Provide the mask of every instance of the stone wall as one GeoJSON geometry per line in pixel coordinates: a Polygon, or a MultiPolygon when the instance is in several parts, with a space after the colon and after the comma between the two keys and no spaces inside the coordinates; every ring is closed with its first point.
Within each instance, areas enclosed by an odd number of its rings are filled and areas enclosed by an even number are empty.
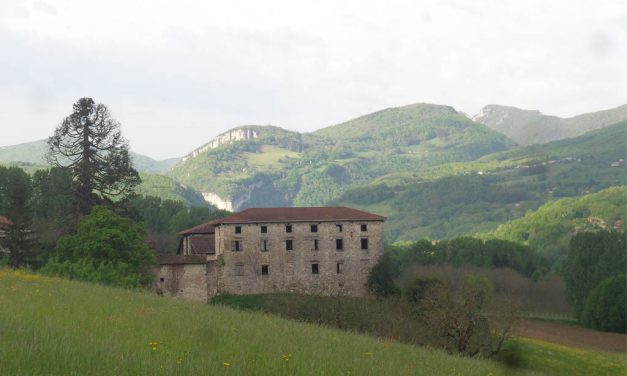
{"type": "Polygon", "coordinates": [[[161,263],[156,273],[155,291],[159,294],[170,296],[179,297],[194,301],[207,302],[208,298],[207,272],[208,264],[204,257],[201,264],[193,261],[183,259],[187,256],[172,256],[172,260],[178,259],[178,262],[174,261],[167,263],[161,263]]]}
{"type": "Polygon", "coordinates": [[[286,223],[228,225],[224,224],[216,227],[216,253],[219,259],[210,274],[217,273],[214,279],[217,287],[214,291],[226,294],[253,294],[279,292],[328,295],[345,295],[362,296],[368,293],[365,285],[369,271],[376,263],[383,252],[383,221],[360,221],[358,222],[321,222],[291,223],[292,233],[286,232],[286,223]],[[336,239],[342,239],[343,250],[336,250],[336,239]],[[368,239],[368,249],[361,250],[362,239],[368,239]],[[292,250],[286,250],[286,244],[289,239],[292,243],[292,250]],[[235,241],[239,242],[239,250],[233,250],[235,241]],[[311,232],[311,225],[317,225],[317,232],[311,232]],[[266,226],[268,233],[261,233],[261,226],[266,226]],[[318,274],[314,274],[312,268],[317,264],[318,274]],[[314,240],[318,240],[318,250],[314,249],[314,240]],[[367,231],[361,231],[361,225],[367,225],[367,231]],[[336,225],[341,225],[343,231],[338,231],[336,225]],[[242,233],[236,233],[236,227],[240,227],[242,233]],[[264,239],[267,250],[262,250],[264,239]]]}

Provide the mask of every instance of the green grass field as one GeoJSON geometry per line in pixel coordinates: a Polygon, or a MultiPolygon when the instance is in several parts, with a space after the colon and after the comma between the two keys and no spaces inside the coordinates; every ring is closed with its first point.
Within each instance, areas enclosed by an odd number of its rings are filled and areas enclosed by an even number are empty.
{"type": "Polygon", "coordinates": [[[532,339],[524,338],[517,338],[512,342],[510,347],[515,348],[524,357],[522,366],[526,369],[544,372],[550,375],[595,375],[599,376],[608,375],[623,375],[627,374],[627,359],[625,355],[587,350],[569,347],[532,339]]]}
{"type": "Polygon", "coordinates": [[[290,321],[262,314],[160,297],[150,294],[44,277],[30,273],[0,270],[0,375],[212,375],[223,374],[256,375],[486,375],[511,374],[509,370],[495,362],[454,357],[440,351],[377,340],[373,338],[290,321]]]}

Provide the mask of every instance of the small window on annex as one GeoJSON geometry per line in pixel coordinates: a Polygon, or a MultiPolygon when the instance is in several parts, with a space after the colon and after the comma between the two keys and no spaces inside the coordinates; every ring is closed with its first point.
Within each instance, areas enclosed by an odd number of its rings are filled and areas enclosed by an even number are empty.
{"type": "Polygon", "coordinates": [[[285,225],[285,229],[286,233],[291,233],[292,231],[292,225],[285,225]]]}
{"type": "Polygon", "coordinates": [[[241,226],[235,226],[235,233],[237,234],[241,234],[242,229],[241,226]]]}
{"type": "Polygon", "coordinates": [[[336,239],[336,250],[343,250],[343,239],[336,239]]]}
{"type": "Polygon", "coordinates": [[[312,274],[319,274],[319,264],[315,263],[312,263],[311,266],[312,274]]]}
{"type": "Polygon", "coordinates": [[[293,250],[293,240],[289,239],[291,240],[286,240],[285,244],[286,246],[286,250],[293,250]]]}
{"type": "Polygon", "coordinates": [[[319,248],[318,239],[314,239],[313,242],[313,250],[317,251],[319,248]]]}
{"type": "Polygon", "coordinates": [[[264,275],[268,275],[269,273],[269,266],[267,265],[262,265],[261,268],[261,274],[264,275]]]}
{"type": "Polygon", "coordinates": [[[360,228],[362,232],[366,232],[368,230],[367,226],[368,228],[367,224],[361,224],[360,228]]]}
{"type": "Polygon", "coordinates": [[[366,238],[362,238],[361,241],[361,249],[363,250],[367,250],[368,248],[368,239],[366,238]]]}
{"type": "Polygon", "coordinates": [[[264,252],[268,251],[268,240],[266,239],[262,239],[260,242],[260,251],[264,252]]]}
{"type": "Polygon", "coordinates": [[[337,274],[343,274],[344,270],[344,264],[342,263],[338,263],[337,262],[336,267],[337,274]]]}
{"type": "Polygon", "coordinates": [[[336,232],[342,232],[342,225],[340,224],[336,224],[336,232]]]}
{"type": "Polygon", "coordinates": [[[260,227],[260,233],[267,233],[267,226],[263,225],[261,226],[260,227]]]}
{"type": "Polygon", "coordinates": [[[318,228],[317,224],[314,224],[310,225],[310,230],[312,233],[316,233],[318,232],[318,228]]]}

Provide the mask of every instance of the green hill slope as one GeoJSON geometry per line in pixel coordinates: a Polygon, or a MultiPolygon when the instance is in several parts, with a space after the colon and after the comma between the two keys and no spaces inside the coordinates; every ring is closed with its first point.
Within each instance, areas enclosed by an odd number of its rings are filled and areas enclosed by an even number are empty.
{"type": "Polygon", "coordinates": [[[503,224],[493,231],[477,235],[483,239],[494,238],[504,239],[529,245],[547,256],[554,258],[565,257],[568,252],[570,239],[575,232],[599,229],[612,229],[616,224],[620,230],[625,231],[625,223],[616,223],[617,218],[625,219],[627,204],[627,186],[610,188],[578,198],[566,198],[546,203],[534,211],[530,211],[521,218],[503,224]]]}
{"type": "Polygon", "coordinates": [[[575,197],[595,192],[612,186],[625,185],[626,169],[620,159],[625,159],[627,151],[626,143],[627,121],[574,138],[557,141],[548,144],[523,147],[488,155],[475,161],[440,165],[423,171],[386,175],[367,185],[347,191],[335,202],[376,212],[388,216],[386,224],[386,241],[412,240],[424,237],[440,239],[466,234],[489,231],[504,222],[517,218],[549,201],[565,197],[575,197]]]}
{"type": "Polygon", "coordinates": [[[449,107],[422,104],[388,109],[309,134],[301,134],[270,126],[249,126],[239,127],[223,134],[184,158],[183,162],[173,168],[169,175],[201,192],[218,207],[235,210],[253,206],[261,207],[297,205],[301,206],[324,205],[351,187],[368,183],[374,179],[393,172],[420,171],[432,166],[451,162],[472,160],[488,153],[507,149],[515,143],[482,125],[476,124],[449,107]]]}
{"type": "MultiPolygon", "coordinates": [[[[45,140],[30,142],[16,145],[6,146],[0,146],[0,162],[23,162],[43,166],[47,165],[44,156],[48,150],[48,146],[45,140]]],[[[158,161],[146,156],[132,152],[129,152],[134,166],[140,172],[147,172],[156,173],[166,171],[179,162],[180,159],[175,158],[158,161]]]]}
{"type": "Polygon", "coordinates": [[[522,145],[540,144],[555,140],[577,136],[589,131],[607,126],[627,119],[627,104],[613,109],[584,114],[569,118],[563,118],[545,115],[537,111],[524,110],[512,107],[496,105],[488,105],[473,117],[474,121],[484,124],[488,127],[504,134],[522,145]]]}
{"type": "Polygon", "coordinates": [[[258,313],[243,312],[224,307],[199,304],[142,293],[44,277],[23,272],[14,272],[0,269],[0,373],[10,375],[209,375],[225,374],[246,375],[437,375],[442,374],[489,375],[522,374],[505,368],[491,361],[450,356],[443,351],[421,348],[286,320],[258,313]]]}

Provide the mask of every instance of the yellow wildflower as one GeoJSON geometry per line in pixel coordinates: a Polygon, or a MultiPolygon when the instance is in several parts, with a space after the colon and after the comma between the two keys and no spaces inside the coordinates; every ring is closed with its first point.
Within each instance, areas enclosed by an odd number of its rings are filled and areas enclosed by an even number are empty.
{"type": "Polygon", "coordinates": [[[224,362],[223,364],[224,368],[226,368],[230,367],[231,364],[228,362],[224,362]]]}

